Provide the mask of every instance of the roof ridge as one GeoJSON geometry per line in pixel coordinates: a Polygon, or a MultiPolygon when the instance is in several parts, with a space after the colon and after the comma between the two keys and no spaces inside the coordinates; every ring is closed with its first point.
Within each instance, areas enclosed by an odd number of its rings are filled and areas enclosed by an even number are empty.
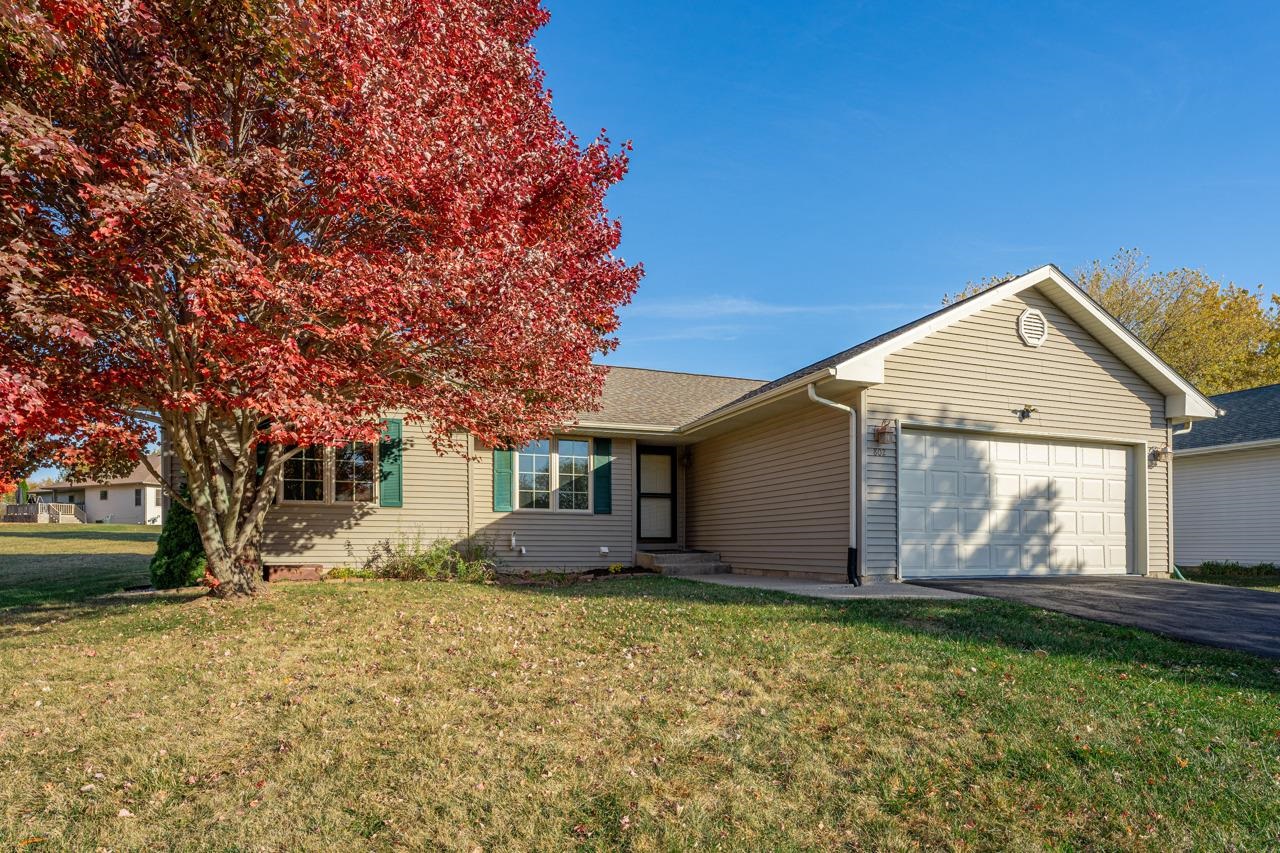
{"type": "Polygon", "coordinates": [[[1270,383],[1270,384],[1248,388],[1238,389],[1234,391],[1224,392],[1211,396],[1210,399],[1216,399],[1223,397],[1239,394],[1248,393],[1273,389],[1280,389],[1280,383],[1270,383]]]}
{"type": "Polygon", "coordinates": [[[681,371],[623,365],[600,364],[600,366],[610,370],[614,369],[633,370],[649,372],[691,376],[707,378],[728,379],[739,381],[759,382],[763,383],[771,381],[764,379],[747,377],[731,376],[720,374],[701,373],[692,371],[681,371]]]}

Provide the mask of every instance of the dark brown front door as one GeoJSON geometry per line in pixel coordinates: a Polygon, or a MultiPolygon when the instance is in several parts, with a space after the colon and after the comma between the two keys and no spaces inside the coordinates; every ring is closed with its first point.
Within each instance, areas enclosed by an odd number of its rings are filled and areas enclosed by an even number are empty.
{"type": "Polygon", "coordinates": [[[676,482],[675,449],[670,447],[639,446],[638,451],[638,467],[637,538],[640,543],[661,544],[674,544],[676,540],[676,482]]]}

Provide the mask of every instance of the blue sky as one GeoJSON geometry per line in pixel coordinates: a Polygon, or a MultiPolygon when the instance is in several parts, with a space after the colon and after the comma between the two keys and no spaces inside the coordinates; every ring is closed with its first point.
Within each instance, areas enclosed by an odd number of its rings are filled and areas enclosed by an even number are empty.
{"type": "Polygon", "coordinates": [[[938,307],[941,295],[982,277],[1057,263],[1067,270],[1136,245],[1161,269],[1188,265],[1249,286],[1280,284],[1280,8],[1274,4],[892,3],[545,0],[553,18],[536,43],[560,117],[584,139],[604,126],[615,140],[634,140],[632,171],[608,202],[624,226],[623,255],[648,269],[639,294],[623,314],[621,346],[608,363],[773,378],[938,307]]]}

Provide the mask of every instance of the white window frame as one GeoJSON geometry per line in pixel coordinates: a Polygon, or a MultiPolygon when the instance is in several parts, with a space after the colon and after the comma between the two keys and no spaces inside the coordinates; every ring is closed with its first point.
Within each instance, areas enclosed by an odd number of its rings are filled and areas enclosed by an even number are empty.
{"type": "Polygon", "coordinates": [[[513,449],[512,476],[512,496],[513,512],[530,513],[543,513],[592,514],[594,506],[594,471],[592,467],[594,456],[594,439],[586,436],[553,436],[548,438],[550,462],[549,508],[521,507],[519,481],[522,447],[513,449]],[[587,442],[587,506],[583,509],[559,509],[559,444],[562,439],[568,441],[587,442]]]}
{"type": "Polygon", "coordinates": [[[373,454],[373,490],[371,498],[366,501],[335,501],[336,485],[336,447],[322,447],[322,482],[324,493],[324,499],[319,501],[288,499],[284,498],[284,466],[281,467],[278,477],[275,504],[280,505],[305,507],[326,506],[349,507],[378,505],[380,493],[379,473],[380,469],[379,442],[371,442],[373,454]]]}

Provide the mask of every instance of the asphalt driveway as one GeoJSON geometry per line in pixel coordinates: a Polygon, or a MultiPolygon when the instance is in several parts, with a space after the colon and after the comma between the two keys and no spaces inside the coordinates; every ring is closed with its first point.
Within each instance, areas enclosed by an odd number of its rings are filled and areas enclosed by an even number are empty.
{"type": "Polygon", "coordinates": [[[916,585],[1015,601],[1102,622],[1136,627],[1182,640],[1280,658],[1280,593],[1188,582],[1130,577],[1048,577],[953,580],[930,580],[910,581],[916,585]]]}

